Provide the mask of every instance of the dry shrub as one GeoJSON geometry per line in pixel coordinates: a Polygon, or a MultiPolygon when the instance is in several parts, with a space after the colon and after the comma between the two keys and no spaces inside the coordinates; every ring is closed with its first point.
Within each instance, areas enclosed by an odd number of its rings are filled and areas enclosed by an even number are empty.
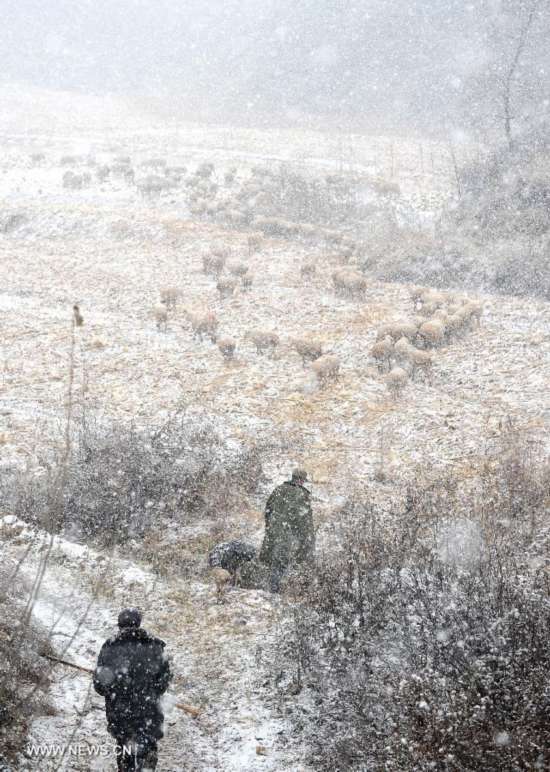
{"type": "Polygon", "coordinates": [[[63,496],[58,496],[59,461],[54,463],[49,474],[39,477],[16,473],[3,479],[2,492],[10,512],[29,522],[62,531],[71,539],[94,540],[101,544],[122,542],[132,537],[142,538],[149,529],[168,529],[206,519],[215,519],[232,509],[245,495],[254,491],[262,475],[258,453],[252,448],[229,446],[209,422],[179,412],[162,425],[144,428],[118,423],[81,422],[63,478],[63,496]]]}
{"type": "Polygon", "coordinates": [[[465,486],[463,477],[451,475],[428,486],[409,489],[404,506],[381,518],[368,497],[343,507],[341,545],[338,554],[323,559],[305,585],[302,603],[289,614],[283,627],[280,653],[291,663],[291,682],[301,690],[300,709],[293,712],[295,734],[309,746],[315,770],[448,770],[496,772],[548,768],[550,761],[550,691],[548,687],[550,618],[549,579],[541,560],[548,555],[547,509],[550,477],[546,460],[520,446],[513,452],[502,448],[477,469],[477,479],[465,486]]]}
{"type": "Polygon", "coordinates": [[[271,174],[268,182],[263,185],[269,190],[271,206],[268,213],[295,221],[313,223],[345,223],[358,216],[360,207],[358,190],[359,186],[358,181],[351,176],[333,175],[324,179],[320,179],[305,175],[287,166],[281,166],[279,170],[271,174]]]}
{"type": "Polygon", "coordinates": [[[13,583],[10,578],[15,572],[15,563],[4,559],[0,568],[0,770],[3,762],[14,759],[21,750],[31,721],[38,715],[52,712],[46,696],[49,684],[47,659],[40,657],[41,652],[52,653],[46,631],[32,622],[23,624],[24,604],[21,599],[28,595],[28,588],[23,588],[20,582],[13,583]]]}

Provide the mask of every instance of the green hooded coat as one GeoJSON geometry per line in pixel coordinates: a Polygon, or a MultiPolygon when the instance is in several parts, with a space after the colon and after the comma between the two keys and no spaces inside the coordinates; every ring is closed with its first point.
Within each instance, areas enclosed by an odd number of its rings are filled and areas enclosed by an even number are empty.
{"type": "Polygon", "coordinates": [[[265,534],[259,558],[260,562],[266,565],[279,567],[284,569],[292,563],[301,563],[312,559],[315,545],[315,537],[310,499],[310,492],[299,483],[288,481],[277,487],[270,496],[266,505],[265,516],[265,534]]]}

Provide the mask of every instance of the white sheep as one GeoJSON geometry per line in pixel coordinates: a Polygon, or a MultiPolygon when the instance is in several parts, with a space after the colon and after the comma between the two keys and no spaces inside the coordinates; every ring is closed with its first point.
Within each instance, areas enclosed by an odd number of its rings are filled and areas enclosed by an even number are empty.
{"type": "Polygon", "coordinates": [[[222,298],[230,297],[234,292],[237,286],[237,280],[231,277],[227,277],[218,279],[216,287],[222,298]]]}
{"type": "Polygon", "coordinates": [[[215,242],[211,245],[210,250],[211,254],[217,257],[221,257],[227,259],[230,255],[231,251],[229,247],[225,245],[221,242],[215,242]]]}
{"type": "Polygon", "coordinates": [[[402,367],[393,367],[385,377],[385,380],[388,390],[396,396],[401,392],[408,382],[408,374],[402,367]]]}
{"type": "Polygon", "coordinates": [[[225,256],[221,255],[208,254],[203,256],[202,260],[204,273],[208,274],[209,273],[218,276],[223,270],[226,260],[225,256]]]}
{"type": "Polygon", "coordinates": [[[261,354],[268,351],[271,355],[279,344],[279,336],[275,333],[268,331],[257,331],[249,334],[249,338],[256,348],[257,353],[261,354]]]}
{"type": "Polygon", "coordinates": [[[305,261],[300,268],[300,273],[302,277],[306,279],[310,279],[314,277],[316,273],[316,264],[312,261],[305,261]]]}
{"type": "Polygon", "coordinates": [[[315,360],[312,364],[312,368],[320,384],[325,385],[330,381],[334,381],[338,378],[340,366],[340,360],[334,355],[326,354],[315,360]]]}
{"type": "Polygon", "coordinates": [[[236,342],[231,338],[226,337],[219,339],[217,344],[220,351],[223,356],[227,361],[233,358],[236,346],[236,342]]]}
{"type": "Polygon", "coordinates": [[[333,272],[332,277],[333,284],[337,292],[354,297],[363,297],[367,287],[367,283],[365,277],[358,272],[348,269],[341,269],[333,272]]]}
{"type": "Polygon", "coordinates": [[[305,339],[297,339],[293,341],[293,347],[301,357],[304,366],[308,361],[313,361],[319,358],[323,355],[323,350],[322,345],[320,342],[304,340],[305,339]]]}
{"type": "Polygon", "coordinates": [[[441,321],[435,320],[430,320],[421,325],[418,331],[418,336],[424,345],[433,347],[443,344],[445,337],[445,327],[441,321]]]}
{"type": "Polygon", "coordinates": [[[154,307],[153,312],[156,323],[157,328],[159,331],[162,327],[166,332],[168,324],[168,311],[165,305],[158,305],[154,307]]]}
{"type": "Polygon", "coordinates": [[[240,262],[236,263],[232,263],[228,264],[228,270],[232,275],[240,277],[244,276],[248,270],[248,266],[243,263],[240,262]]]}
{"type": "Polygon", "coordinates": [[[432,367],[433,361],[432,354],[429,352],[420,350],[410,345],[408,353],[408,358],[412,366],[413,377],[419,369],[428,374],[432,367]]]}
{"type": "Polygon", "coordinates": [[[247,239],[247,243],[249,254],[250,255],[261,250],[264,240],[263,234],[260,232],[253,232],[248,235],[247,239]]]}
{"type": "Polygon", "coordinates": [[[396,342],[394,346],[394,351],[397,358],[401,363],[405,363],[409,361],[409,358],[411,345],[409,341],[406,337],[400,337],[396,342]]]}
{"type": "Polygon", "coordinates": [[[242,286],[244,290],[248,290],[252,287],[253,283],[253,275],[249,272],[248,272],[242,276],[241,279],[242,286]]]}
{"type": "Polygon", "coordinates": [[[218,325],[218,321],[214,313],[210,311],[205,313],[199,313],[190,311],[186,311],[186,315],[191,325],[193,335],[197,337],[202,341],[204,336],[209,337],[214,343],[216,340],[216,333],[218,325]]]}
{"type": "Polygon", "coordinates": [[[169,286],[161,289],[160,294],[161,303],[166,306],[167,309],[175,308],[179,299],[181,295],[181,292],[179,288],[173,286],[169,286]]]}
{"type": "Polygon", "coordinates": [[[393,352],[393,342],[390,336],[386,336],[380,340],[376,341],[371,348],[370,355],[377,363],[379,370],[382,370],[384,363],[386,363],[389,369],[392,354],[393,352]]]}

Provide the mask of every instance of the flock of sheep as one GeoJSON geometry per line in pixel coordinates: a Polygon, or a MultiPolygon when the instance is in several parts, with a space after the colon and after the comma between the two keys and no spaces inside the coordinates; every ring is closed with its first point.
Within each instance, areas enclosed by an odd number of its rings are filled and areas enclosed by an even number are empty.
{"type": "MultiPolygon", "coordinates": [[[[341,231],[306,222],[290,221],[277,216],[277,183],[274,173],[265,167],[254,167],[244,180],[237,181],[237,168],[227,169],[221,182],[216,179],[214,164],[207,162],[198,165],[193,174],[188,174],[186,167],[169,167],[164,159],[150,159],[140,164],[149,174],[137,182],[138,190],[145,195],[167,191],[179,185],[185,186],[191,215],[217,220],[228,226],[248,231],[246,241],[249,257],[262,249],[266,237],[299,238],[320,241],[334,249],[340,266],[332,272],[332,285],[337,295],[356,300],[365,300],[368,287],[364,274],[357,269],[364,246],[341,231]]],[[[385,325],[379,329],[370,353],[390,392],[396,394],[420,373],[427,375],[431,370],[434,350],[479,322],[483,306],[453,295],[422,288],[413,288],[410,292],[415,311],[410,320],[385,325]]],[[[213,277],[221,300],[229,298],[238,290],[250,291],[254,284],[254,275],[244,260],[231,260],[230,248],[215,242],[202,257],[203,272],[213,277]]],[[[323,385],[338,378],[341,363],[335,354],[323,351],[321,342],[299,339],[290,343],[305,365],[309,364],[319,383],[323,385]]],[[[218,320],[213,310],[202,313],[186,310],[185,314],[195,337],[201,340],[207,338],[216,343],[222,356],[228,361],[234,358],[238,343],[234,339],[218,335],[218,320]]],[[[175,286],[161,289],[160,303],[154,310],[157,328],[166,331],[171,312],[176,308],[181,293],[175,286]]],[[[109,166],[96,166],[96,175],[100,181],[110,176],[118,176],[135,183],[130,157],[119,157],[109,166]]],[[[281,342],[276,332],[262,330],[249,332],[246,337],[254,346],[258,354],[273,354],[281,342]]],[[[69,170],[64,176],[64,185],[77,187],[88,184],[91,174],[85,170],[80,176],[69,170]]],[[[313,280],[318,270],[314,259],[305,259],[298,270],[304,280],[313,280]]],[[[62,165],[75,164],[78,159],[67,157],[60,160],[62,165]]]]}
{"type": "MultiPolygon", "coordinates": [[[[202,264],[204,273],[216,279],[216,286],[222,298],[232,295],[239,283],[245,292],[252,284],[252,278],[248,266],[241,262],[232,263],[228,260],[230,249],[220,243],[214,243],[203,257],[202,264]],[[222,277],[222,273],[226,268],[230,276],[222,277]]],[[[323,346],[320,342],[302,339],[293,339],[290,344],[305,364],[311,363],[312,370],[320,383],[324,384],[329,380],[337,378],[341,362],[335,355],[323,352],[323,346]]],[[[217,344],[219,351],[226,361],[233,360],[238,343],[232,338],[218,335],[219,320],[213,311],[199,312],[185,309],[184,314],[191,327],[193,336],[202,341],[205,338],[217,344]]],[[[160,302],[153,310],[158,331],[166,331],[171,313],[176,307],[182,293],[177,287],[163,287],[160,292],[160,302]]],[[[248,332],[245,338],[255,346],[257,354],[268,354],[272,356],[281,343],[279,334],[272,331],[258,330],[248,332]]],[[[252,233],[247,236],[248,255],[260,250],[263,244],[262,234],[252,233]]]]}
{"type": "Polygon", "coordinates": [[[413,287],[410,292],[415,314],[410,320],[384,325],[378,329],[376,341],[369,352],[381,372],[386,372],[385,379],[388,389],[397,394],[407,383],[410,377],[414,379],[419,372],[430,373],[433,361],[432,351],[450,341],[454,337],[463,333],[474,325],[479,325],[483,310],[482,303],[470,301],[450,293],[444,293],[421,287],[413,287]]]}
{"type": "MultiPolygon", "coordinates": [[[[323,242],[338,247],[344,255],[353,251],[354,243],[338,230],[325,227],[317,223],[296,221],[279,216],[282,204],[280,197],[280,179],[269,167],[255,166],[245,178],[240,178],[236,166],[216,175],[214,164],[208,162],[200,163],[192,173],[184,166],[169,166],[163,158],[151,158],[140,163],[136,171],[129,156],[118,155],[109,163],[99,163],[94,157],[62,156],[59,163],[63,167],[71,167],[64,172],[62,179],[63,187],[81,190],[91,185],[94,177],[101,184],[109,180],[121,180],[134,187],[143,196],[149,198],[164,194],[172,194],[176,191],[185,198],[192,216],[217,222],[225,226],[240,229],[252,229],[265,235],[286,238],[298,238],[323,242]]],[[[32,165],[42,165],[45,159],[40,153],[31,157],[32,165]]],[[[334,185],[346,185],[346,181],[335,175],[334,185]]]]}
{"type": "Polygon", "coordinates": [[[317,223],[300,221],[280,216],[280,211],[284,206],[281,200],[280,179],[267,167],[257,166],[253,167],[249,176],[242,180],[237,181],[237,171],[235,167],[226,172],[221,186],[212,180],[214,169],[212,164],[202,164],[196,171],[194,175],[186,179],[185,184],[188,190],[188,200],[190,213],[196,217],[210,219],[226,226],[240,229],[251,228],[264,235],[290,239],[295,238],[318,241],[339,247],[344,254],[351,255],[354,249],[354,242],[338,230],[326,227],[317,223]]]}
{"type": "MultiPolygon", "coordinates": [[[[410,292],[414,313],[409,320],[386,324],[378,329],[370,354],[391,393],[397,395],[410,380],[414,380],[419,373],[429,374],[433,363],[433,351],[480,322],[483,305],[452,294],[414,286],[410,292]]],[[[213,243],[202,257],[202,272],[212,277],[221,299],[229,298],[240,287],[242,291],[248,291],[254,284],[248,263],[241,261],[232,261],[230,248],[221,243],[213,243]]],[[[338,378],[340,370],[340,359],[334,353],[325,351],[320,341],[299,338],[290,341],[290,346],[300,357],[304,366],[309,365],[319,384],[324,386],[338,378]]],[[[184,313],[195,337],[202,341],[205,337],[215,343],[224,359],[229,362],[234,358],[238,341],[218,334],[219,320],[213,311],[199,312],[186,309],[184,313]]],[[[345,266],[332,271],[332,285],[337,294],[353,300],[365,300],[368,285],[365,276],[353,268],[345,266]]],[[[154,310],[157,328],[166,331],[171,311],[175,309],[182,292],[176,287],[164,287],[160,293],[160,303],[154,310]]],[[[257,353],[273,356],[281,342],[278,334],[269,330],[249,331],[245,337],[255,348],[257,353]]],[[[253,231],[246,236],[249,256],[261,250],[264,244],[263,234],[253,231]]],[[[317,264],[305,260],[299,273],[307,278],[315,274],[317,264]]]]}

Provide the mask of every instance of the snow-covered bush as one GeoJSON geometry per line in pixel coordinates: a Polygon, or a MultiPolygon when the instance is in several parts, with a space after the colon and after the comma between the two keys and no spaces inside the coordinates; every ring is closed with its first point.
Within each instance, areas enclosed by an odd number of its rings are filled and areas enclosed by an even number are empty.
{"type": "Polygon", "coordinates": [[[515,141],[513,148],[501,147],[458,171],[461,196],[453,205],[445,207],[444,214],[436,225],[436,234],[395,222],[379,235],[369,220],[370,231],[363,266],[381,280],[419,283],[442,287],[459,287],[518,295],[531,295],[550,299],[550,185],[547,171],[550,164],[550,148],[548,124],[544,122],[515,141]]]}
{"type": "Polygon", "coordinates": [[[46,697],[49,680],[48,661],[39,655],[46,653],[53,653],[50,647],[46,630],[37,627],[34,621],[25,620],[24,603],[21,598],[27,598],[29,587],[23,592],[19,582],[12,581],[17,569],[14,562],[3,560],[0,569],[0,766],[15,757],[25,739],[29,723],[34,716],[51,710],[46,697]]]}
{"type": "Polygon", "coordinates": [[[335,175],[322,179],[306,175],[288,166],[281,166],[279,170],[270,174],[268,181],[263,182],[263,187],[269,191],[269,210],[257,213],[271,215],[296,222],[319,223],[344,223],[357,216],[360,205],[358,195],[358,182],[350,177],[335,175]]]}
{"type": "Polygon", "coordinates": [[[54,464],[51,473],[44,477],[13,476],[4,486],[4,499],[9,502],[9,511],[21,518],[48,528],[61,529],[72,539],[96,539],[104,543],[122,541],[131,536],[141,537],[151,528],[168,528],[200,518],[222,517],[238,498],[254,490],[262,474],[261,465],[253,449],[230,447],[207,421],[179,414],[163,425],[142,429],[126,424],[82,424],[65,470],[54,464]]]}
{"type": "MultiPolygon", "coordinates": [[[[318,770],[492,770],[547,769],[550,763],[550,689],[547,676],[550,666],[550,624],[549,579],[543,568],[549,537],[546,508],[550,475],[542,461],[530,467],[523,454],[502,452],[478,469],[476,485],[468,485],[457,476],[408,493],[404,510],[380,519],[375,506],[368,500],[343,508],[341,519],[344,523],[339,554],[324,557],[303,587],[304,598],[284,624],[280,651],[292,664],[293,695],[301,689],[299,709],[293,709],[296,734],[312,749],[312,764],[318,770]]],[[[279,660],[276,669],[288,669],[279,660]]]]}

